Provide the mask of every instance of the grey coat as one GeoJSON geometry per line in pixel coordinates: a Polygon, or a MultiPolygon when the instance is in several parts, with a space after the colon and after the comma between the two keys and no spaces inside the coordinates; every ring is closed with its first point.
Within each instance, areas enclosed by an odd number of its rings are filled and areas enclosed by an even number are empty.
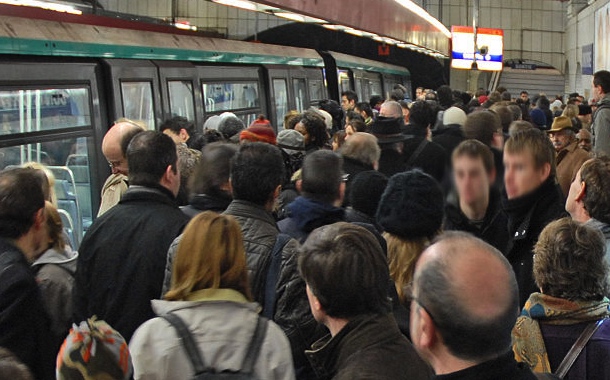
{"type": "Polygon", "coordinates": [[[593,145],[595,153],[601,153],[610,156],[610,94],[605,94],[598,104],[598,108],[593,116],[593,122],[591,126],[591,130],[593,138],[593,145]]]}

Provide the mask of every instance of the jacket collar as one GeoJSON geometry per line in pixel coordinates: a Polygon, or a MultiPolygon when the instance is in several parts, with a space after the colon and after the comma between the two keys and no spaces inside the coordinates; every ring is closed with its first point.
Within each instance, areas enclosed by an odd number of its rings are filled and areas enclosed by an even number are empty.
{"type": "Polygon", "coordinates": [[[143,201],[150,201],[164,203],[172,206],[177,207],[175,198],[171,192],[163,186],[157,185],[145,186],[131,185],[122,197],[119,203],[122,204],[143,201]]]}
{"type": "Polygon", "coordinates": [[[13,263],[20,263],[29,266],[29,264],[26,258],[24,253],[13,243],[8,239],[4,238],[0,238],[0,262],[3,265],[13,263]]]}
{"type": "Polygon", "coordinates": [[[214,196],[203,194],[196,194],[190,201],[189,205],[195,209],[200,210],[225,211],[231,202],[231,197],[227,195],[226,197],[214,196]]]}
{"type": "Polygon", "coordinates": [[[226,209],[225,214],[238,217],[249,218],[257,219],[261,221],[272,225],[277,229],[277,225],[274,218],[272,214],[266,210],[263,206],[258,205],[248,201],[240,200],[233,200],[226,209]]]}
{"type": "Polygon", "coordinates": [[[530,371],[524,369],[515,361],[513,352],[511,351],[496,358],[479,364],[469,368],[456,372],[444,375],[438,375],[433,377],[433,379],[447,379],[445,380],[454,379],[466,379],[481,380],[488,379],[511,378],[509,374],[530,371]]]}
{"type": "Polygon", "coordinates": [[[345,211],[341,208],[336,207],[333,205],[314,200],[303,196],[298,196],[288,207],[290,213],[290,217],[296,224],[299,230],[304,231],[308,233],[319,227],[337,222],[344,221],[345,217],[345,211]]]}
{"type": "Polygon", "coordinates": [[[186,301],[229,301],[241,303],[247,303],[248,301],[244,295],[236,290],[232,289],[222,288],[224,289],[203,289],[195,291],[190,294],[186,297],[186,301]]]}
{"type": "Polygon", "coordinates": [[[583,224],[598,229],[603,233],[606,239],[610,239],[610,225],[606,223],[600,221],[594,218],[592,218],[583,224]]]}
{"type": "MultiPolygon", "coordinates": [[[[492,186],[490,189],[489,197],[489,201],[486,212],[484,216],[484,221],[482,231],[484,231],[491,226],[493,222],[502,211],[500,205],[500,194],[496,187],[492,186]]],[[[451,221],[455,224],[466,225],[470,223],[470,221],[462,211],[459,205],[459,198],[457,195],[454,201],[448,202],[445,209],[447,219],[451,221]]]]}

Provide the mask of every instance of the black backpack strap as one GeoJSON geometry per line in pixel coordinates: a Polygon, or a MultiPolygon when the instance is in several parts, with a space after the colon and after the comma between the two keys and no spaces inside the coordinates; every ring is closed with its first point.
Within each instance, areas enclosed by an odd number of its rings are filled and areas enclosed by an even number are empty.
{"type": "Polygon", "coordinates": [[[175,314],[171,313],[166,314],[161,316],[159,316],[169,322],[176,330],[181,340],[183,346],[187,353],[195,372],[196,376],[206,372],[206,370],[201,353],[190,331],[187,326],[181,318],[175,314]]]}
{"type": "Polygon", "coordinates": [[[282,251],[291,238],[289,235],[280,233],[277,237],[275,244],[272,250],[266,276],[264,294],[264,302],[263,309],[261,314],[268,319],[273,320],[275,310],[277,293],[276,288],[279,277],[282,257],[282,251]]]}
{"type": "Polygon", "coordinates": [[[428,144],[429,142],[427,138],[424,138],[420,143],[417,148],[409,158],[406,164],[407,168],[412,166],[428,144]]]}
{"type": "Polygon", "coordinates": [[[242,364],[241,372],[248,374],[252,374],[255,363],[260,353],[262,344],[266,335],[268,327],[268,320],[262,317],[258,317],[257,324],[246,355],[242,364]]]}
{"type": "Polygon", "coordinates": [[[563,379],[567,374],[574,363],[591,338],[606,319],[601,319],[588,325],[581,334],[568,352],[559,366],[555,374],[556,374],[558,378],[563,379]]]}

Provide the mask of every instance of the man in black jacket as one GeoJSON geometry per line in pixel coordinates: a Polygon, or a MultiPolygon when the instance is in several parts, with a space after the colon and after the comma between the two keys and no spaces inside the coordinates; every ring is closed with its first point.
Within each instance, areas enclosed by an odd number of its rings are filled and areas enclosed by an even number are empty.
{"type": "Polygon", "coordinates": [[[162,288],[167,251],[172,242],[189,220],[177,207],[175,199],[180,187],[180,175],[175,144],[168,136],[157,132],[145,131],[133,138],[127,150],[130,187],[118,204],[93,223],[81,244],[75,279],[74,300],[75,322],[83,321],[95,315],[115,328],[128,341],[140,324],[155,316],[150,301],[159,297],[162,288]]]}
{"type": "Polygon", "coordinates": [[[428,379],[430,374],[428,368],[418,356],[410,343],[401,333],[394,319],[389,313],[388,291],[389,271],[385,255],[373,234],[361,227],[344,223],[337,223],[315,230],[302,247],[299,262],[299,269],[307,285],[307,297],[314,317],[328,328],[330,334],[316,341],[307,355],[319,379],[428,379]]]}
{"type": "Polygon", "coordinates": [[[453,178],[457,195],[455,202],[449,201],[445,207],[445,213],[444,230],[459,230],[469,232],[504,252],[508,242],[507,218],[501,206],[501,198],[499,190],[493,186],[495,179],[495,169],[493,155],[489,147],[477,140],[467,140],[456,146],[452,156],[453,178]]]}
{"type": "Polygon", "coordinates": [[[520,305],[524,304],[530,294],[539,290],[533,279],[533,247],[545,226],[552,221],[565,216],[563,196],[556,180],[555,152],[552,144],[544,133],[536,129],[531,129],[518,132],[507,141],[504,151],[504,158],[505,174],[504,178],[505,186],[502,203],[508,218],[508,229],[510,238],[506,253],[508,259],[514,269],[519,287],[520,305]]]}
{"type": "Polygon", "coordinates": [[[46,216],[44,212],[45,204],[41,179],[33,169],[13,169],[0,173],[0,346],[12,351],[32,372],[36,379],[54,379],[54,360],[59,347],[52,339],[49,331],[50,325],[35,278],[30,266],[47,247],[46,216]]]}

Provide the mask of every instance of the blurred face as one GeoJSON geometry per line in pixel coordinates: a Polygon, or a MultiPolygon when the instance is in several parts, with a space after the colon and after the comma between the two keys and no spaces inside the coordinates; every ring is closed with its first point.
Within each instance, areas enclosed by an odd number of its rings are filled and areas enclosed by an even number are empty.
{"type": "Polygon", "coordinates": [[[310,142],[311,138],[305,126],[302,122],[296,123],[295,130],[303,135],[304,139],[304,144],[306,145],[310,142]]]}
{"type": "Polygon", "coordinates": [[[548,168],[543,167],[539,168],[536,167],[533,154],[526,149],[522,152],[510,153],[504,150],[504,160],[505,173],[504,177],[505,187],[509,199],[520,197],[533,191],[539,187],[548,177],[550,170],[550,164],[548,168]]]}
{"type": "Polygon", "coordinates": [[[587,151],[591,151],[592,147],[592,143],[591,136],[587,131],[582,131],[577,135],[578,143],[579,147],[587,151]]]}
{"type": "Polygon", "coordinates": [[[596,102],[598,102],[603,96],[603,92],[601,86],[596,86],[592,81],[592,99],[596,102]]]}
{"type": "Polygon", "coordinates": [[[559,152],[567,147],[572,141],[572,135],[566,130],[561,130],[561,131],[549,133],[549,137],[556,151],[559,152]]]}
{"type": "Polygon", "coordinates": [[[527,93],[523,93],[519,95],[521,96],[520,97],[522,101],[526,102],[529,98],[527,93]]]}
{"type": "Polygon", "coordinates": [[[355,102],[352,100],[348,100],[347,96],[342,96],[341,99],[341,106],[344,111],[352,110],[354,108],[355,102]]]}
{"type": "Polygon", "coordinates": [[[581,170],[579,169],[575,177],[570,186],[569,192],[566,201],[565,208],[567,212],[571,215],[575,215],[575,211],[577,210],[577,203],[576,199],[579,195],[582,189],[582,185],[581,170]]]}
{"type": "Polygon", "coordinates": [[[355,132],[351,124],[347,124],[345,129],[346,135],[346,139],[350,136],[354,134],[355,132]]]}
{"type": "Polygon", "coordinates": [[[123,154],[121,150],[119,144],[115,145],[110,145],[103,148],[103,153],[110,167],[113,174],[119,174],[128,175],[128,166],[126,157],[123,154]]]}
{"type": "Polygon", "coordinates": [[[454,181],[461,201],[467,204],[472,204],[486,198],[488,195],[490,184],[490,177],[485,168],[482,159],[470,157],[471,156],[464,155],[454,158],[453,163],[454,181]]]}
{"type": "Polygon", "coordinates": [[[405,125],[406,124],[408,124],[410,119],[410,110],[407,108],[402,108],[402,113],[405,125]]]}

